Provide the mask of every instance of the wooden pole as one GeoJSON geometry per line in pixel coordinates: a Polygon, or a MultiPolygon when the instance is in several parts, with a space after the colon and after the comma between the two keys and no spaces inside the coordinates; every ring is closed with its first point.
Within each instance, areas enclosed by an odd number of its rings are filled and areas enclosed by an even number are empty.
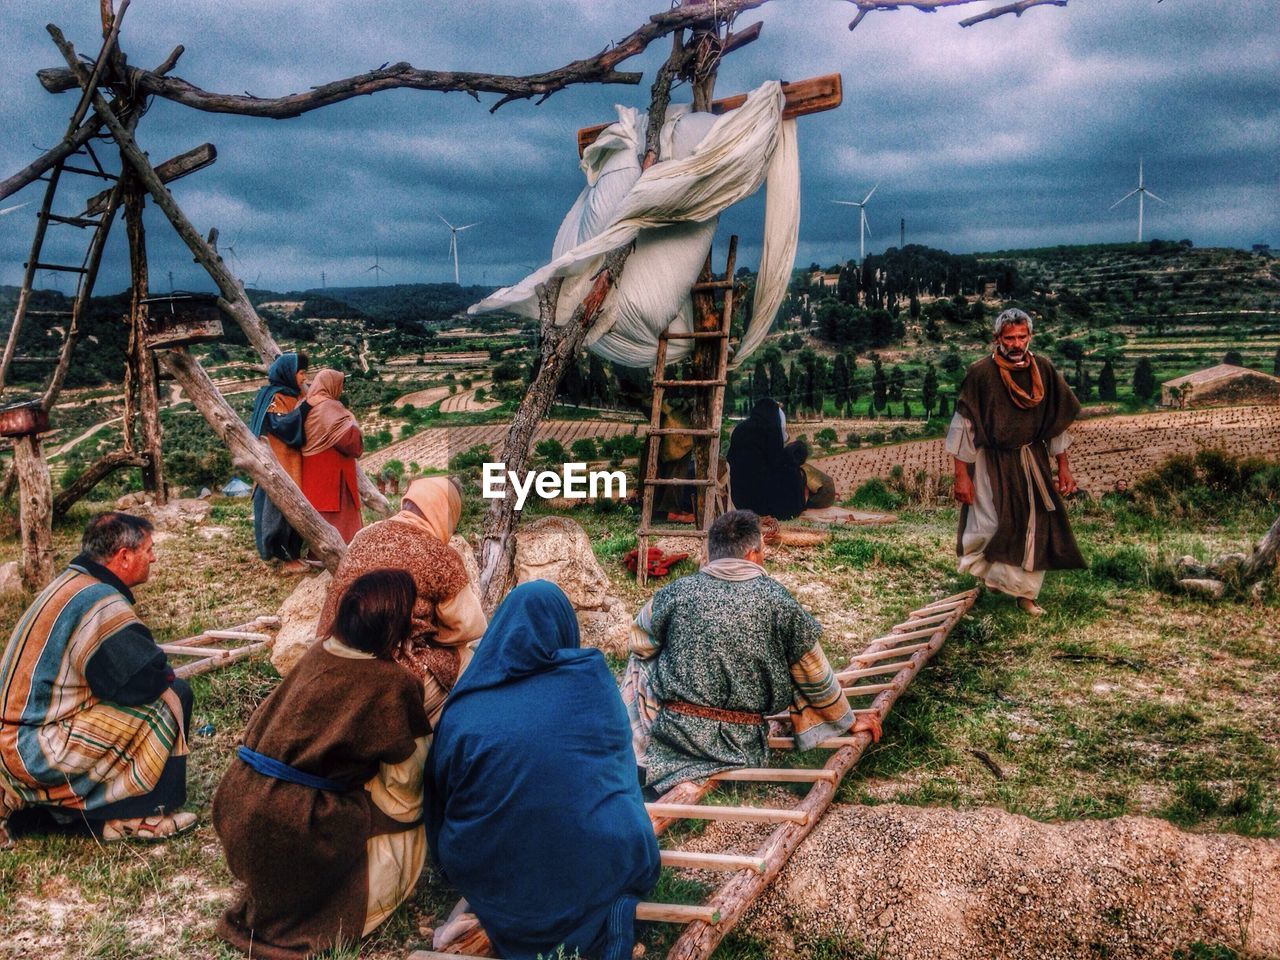
{"type": "MultiPolygon", "coordinates": [[[[154,356],[146,345],[145,328],[147,309],[145,302],[149,294],[149,272],[143,216],[146,195],[141,183],[122,157],[122,177],[124,181],[124,216],[128,241],[131,278],[129,355],[127,361],[132,371],[132,381],[136,390],[141,429],[140,444],[147,457],[147,463],[142,470],[143,488],[152,494],[157,505],[167,503],[167,493],[163,475],[162,429],[159,414],[159,401],[154,356]]],[[[132,426],[127,416],[123,428],[127,438],[132,426]]]]}
{"type": "Polygon", "coordinates": [[[30,434],[14,438],[13,455],[18,480],[20,536],[22,549],[21,574],[24,585],[33,592],[39,592],[53,577],[51,518],[51,482],[47,463],[44,458],[38,434],[30,434]]]}

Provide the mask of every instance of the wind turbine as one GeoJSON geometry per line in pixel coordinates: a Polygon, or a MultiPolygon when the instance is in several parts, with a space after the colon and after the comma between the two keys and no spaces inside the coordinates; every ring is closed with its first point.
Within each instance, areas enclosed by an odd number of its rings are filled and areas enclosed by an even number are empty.
{"type": "Polygon", "coordinates": [[[1138,216],[1137,241],[1141,243],[1143,231],[1144,199],[1146,195],[1162,203],[1168,203],[1144,187],[1143,172],[1143,163],[1140,157],[1138,186],[1112,205],[1109,209],[1113,209],[1121,203],[1136,194],[1138,198],[1138,216]]]}
{"type": "Polygon", "coordinates": [[[381,275],[387,271],[379,265],[379,251],[375,245],[375,263],[364,272],[375,272],[375,284],[380,286],[381,280],[381,275]]]}
{"type": "Polygon", "coordinates": [[[878,187],[878,182],[866,195],[862,202],[838,200],[832,200],[835,204],[854,206],[859,208],[860,235],[859,250],[859,267],[863,264],[865,257],[865,236],[871,232],[865,211],[865,207],[872,195],[878,187]]]}
{"type": "Polygon", "coordinates": [[[456,227],[450,223],[437,211],[438,218],[441,219],[450,230],[450,252],[453,261],[455,278],[455,285],[459,285],[459,276],[458,253],[457,235],[464,230],[468,229],[478,224],[478,222],[456,227]]]}

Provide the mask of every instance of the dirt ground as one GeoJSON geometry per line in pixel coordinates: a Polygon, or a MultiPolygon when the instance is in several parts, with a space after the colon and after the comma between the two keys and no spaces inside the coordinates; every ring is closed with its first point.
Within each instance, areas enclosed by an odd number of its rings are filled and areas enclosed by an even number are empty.
{"type": "MultiPolygon", "coordinates": [[[[833,807],[752,909],[739,929],[763,945],[767,956],[779,960],[820,955],[891,960],[1070,960],[1083,957],[1134,960],[1172,956],[1197,944],[1213,944],[1249,957],[1280,957],[1280,842],[1219,834],[1187,834],[1163,821],[1138,816],[1050,825],[992,808],[965,811],[891,805],[833,807]]],[[[688,845],[699,849],[749,852],[759,839],[751,826],[715,824],[688,845]]]]}

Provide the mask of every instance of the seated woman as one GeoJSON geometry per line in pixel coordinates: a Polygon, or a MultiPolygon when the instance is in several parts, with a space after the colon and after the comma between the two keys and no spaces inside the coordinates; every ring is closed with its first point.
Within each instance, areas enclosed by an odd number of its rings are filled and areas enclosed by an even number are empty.
{"type": "Polygon", "coordinates": [[[310,408],[305,420],[305,444],[302,449],[302,492],[324,520],[336,528],[345,543],[350,543],[362,524],[355,463],[363,451],[362,433],[354,417],[340,401],[345,377],[340,371],[325,369],[317,373],[305,398],[310,408]]]}
{"type": "Polygon", "coordinates": [[[361,575],[378,568],[404,569],[413,577],[417,593],[409,635],[392,656],[422,681],[428,718],[435,724],[447,696],[472,655],[467,645],[482,636],[487,623],[482,606],[469,581],[460,556],[447,545],[461,516],[462,498],[456,483],[446,477],[416,479],[405,492],[400,513],[366,527],[356,535],[333,576],[317,626],[317,636],[322,638],[332,633],[339,601],[347,587],[361,575]]]}
{"type": "Polygon", "coordinates": [[[831,478],[808,463],[808,446],[800,441],[787,444],[784,413],[776,401],[766,397],[757,401],[748,417],[733,429],[726,458],[730,465],[730,490],[734,508],[781,520],[797,518],[805,509],[830,507],[835,501],[835,485],[831,478]]]}
{"type": "Polygon", "coordinates": [[[419,684],[389,656],[409,633],[415,595],[412,578],[402,571],[380,570],[359,578],[347,588],[337,609],[334,635],[311,648],[250,719],[235,759],[221,781],[213,800],[213,821],[231,872],[246,888],[218,922],[217,935],[239,949],[266,960],[305,957],[357,939],[382,923],[412,890],[424,864],[426,851],[422,817],[422,771],[430,737],[419,684]]]}
{"type": "Polygon", "coordinates": [[[446,704],[428,761],[428,839],[435,861],[469,902],[500,957],[518,960],[552,953],[559,944],[588,958],[627,960],[634,945],[634,905],[656,882],[659,872],[658,846],[641,798],[629,742],[628,724],[615,683],[598,649],[580,649],[578,625],[570,602],[554,584],[537,580],[515,588],[498,609],[471,664],[446,704]]]}

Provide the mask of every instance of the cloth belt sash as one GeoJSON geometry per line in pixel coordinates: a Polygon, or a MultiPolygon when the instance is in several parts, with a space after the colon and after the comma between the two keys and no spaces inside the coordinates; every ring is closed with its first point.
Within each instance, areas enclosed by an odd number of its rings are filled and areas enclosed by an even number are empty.
{"type": "Polygon", "coordinates": [[[1019,447],[1019,456],[1028,487],[1029,498],[1028,507],[1029,512],[1026,536],[1024,544],[1024,555],[1023,568],[1028,571],[1034,570],[1034,562],[1036,526],[1035,522],[1037,493],[1047,512],[1057,512],[1049,489],[1048,480],[1031,451],[1031,444],[1019,447]]]}
{"type": "Polygon", "coordinates": [[[241,744],[237,749],[237,756],[249,767],[262,775],[318,790],[337,793],[347,793],[353,788],[346,783],[307,773],[275,759],[259,753],[241,744]]]}
{"type": "Polygon", "coordinates": [[[744,725],[755,726],[764,722],[764,715],[751,712],[724,709],[678,701],[665,701],[662,706],[675,713],[717,721],[744,725]]]}

